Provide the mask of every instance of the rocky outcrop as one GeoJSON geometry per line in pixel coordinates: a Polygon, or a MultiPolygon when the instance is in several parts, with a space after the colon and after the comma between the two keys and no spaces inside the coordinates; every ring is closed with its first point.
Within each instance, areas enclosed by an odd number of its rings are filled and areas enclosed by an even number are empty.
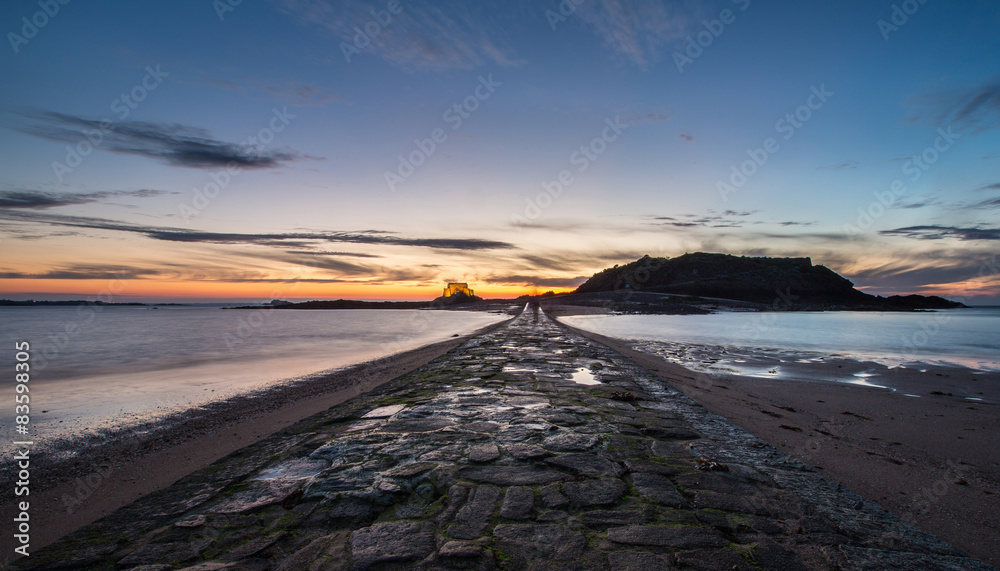
{"type": "Polygon", "coordinates": [[[810,258],[776,258],[735,256],[724,254],[694,253],[672,258],[655,258],[646,256],[634,262],[600,271],[573,292],[578,294],[631,291],[716,298],[781,306],[780,309],[815,309],[820,308],[905,310],[955,308],[964,305],[935,297],[909,296],[878,297],[857,290],[852,282],[823,265],[813,265],[810,258]]]}
{"type": "Polygon", "coordinates": [[[441,296],[434,299],[431,303],[432,307],[448,306],[464,304],[483,301],[483,298],[474,295],[470,295],[464,292],[458,292],[448,296],[441,296]]]}

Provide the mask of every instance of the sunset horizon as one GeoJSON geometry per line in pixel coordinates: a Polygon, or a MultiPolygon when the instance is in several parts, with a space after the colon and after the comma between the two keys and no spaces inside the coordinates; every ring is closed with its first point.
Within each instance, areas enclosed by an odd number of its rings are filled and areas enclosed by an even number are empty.
{"type": "MultiPolygon", "coordinates": [[[[296,301],[348,299],[366,301],[429,301],[439,296],[441,286],[457,280],[445,280],[437,284],[425,284],[408,286],[363,284],[330,286],[321,280],[294,277],[276,278],[268,284],[231,282],[174,282],[155,280],[137,280],[129,277],[127,270],[102,279],[88,280],[26,279],[21,282],[27,290],[0,292],[0,298],[15,301],[85,301],[153,303],[265,303],[272,300],[296,301]],[[81,288],[81,282],[91,284],[89,289],[81,288]],[[35,283],[39,289],[30,290],[35,283]]],[[[886,289],[873,286],[859,286],[858,290],[885,297],[912,295],[939,296],[960,301],[969,305],[994,305],[1000,301],[974,280],[942,284],[929,284],[913,289],[886,289]]],[[[551,292],[557,294],[571,293],[592,275],[613,265],[623,265],[636,259],[627,259],[595,270],[590,274],[567,280],[545,280],[554,283],[569,283],[565,286],[506,286],[472,285],[479,297],[486,299],[510,299],[525,296],[535,296],[551,292]]],[[[990,268],[990,260],[985,260],[982,270],[987,275],[990,268]]]]}
{"type": "Polygon", "coordinates": [[[264,298],[297,284],[296,297],[422,299],[448,281],[474,282],[489,297],[572,289],[596,271],[648,255],[670,257],[697,251],[757,256],[812,257],[871,293],[959,295],[976,303],[1000,303],[996,253],[998,203],[995,46],[975,30],[991,18],[988,6],[923,6],[903,19],[888,5],[859,3],[851,9],[765,6],[743,0],[684,8],[671,4],[632,8],[601,2],[551,6],[453,5],[445,12],[416,2],[366,8],[307,0],[276,0],[259,4],[166,8],[64,6],[32,35],[30,20],[11,19],[4,65],[13,80],[1,96],[6,167],[0,186],[0,297],[52,294],[98,295],[111,277],[126,276],[128,295],[156,299],[264,298]],[[117,33],[153,21],[182,23],[191,32],[185,45],[170,44],[160,31],[117,33]],[[595,73],[610,81],[588,82],[595,73]]]}

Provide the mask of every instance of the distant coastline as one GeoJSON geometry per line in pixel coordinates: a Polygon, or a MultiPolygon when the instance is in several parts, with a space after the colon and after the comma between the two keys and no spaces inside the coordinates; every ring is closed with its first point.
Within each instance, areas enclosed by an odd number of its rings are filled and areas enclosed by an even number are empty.
{"type": "Polygon", "coordinates": [[[374,302],[340,299],[338,300],[317,300],[297,303],[278,300],[259,305],[247,305],[227,307],[221,309],[259,309],[263,308],[274,309],[297,309],[301,310],[318,309],[418,309],[430,307],[430,302],[418,301],[386,301],[374,302]]]}
{"type": "MultiPolygon", "coordinates": [[[[621,266],[616,265],[596,273],[573,291],[564,293],[547,292],[539,295],[523,295],[513,299],[485,299],[471,294],[465,283],[449,285],[466,287],[453,295],[444,295],[428,301],[368,301],[344,299],[291,302],[277,299],[256,305],[233,305],[222,309],[286,309],[309,310],[376,309],[447,309],[488,310],[500,304],[523,303],[534,300],[551,305],[572,306],[625,313],[676,314],[703,314],[725,311],[923,311],[966,308],[964,303],[936,296],[906,295],[876,296],[856,289],[853,282],[822,265],[813,265],[811,258],[754,257],[698,252],[671,258],[655,258],[648,255],[621,266]]],[[[155,303],[84,301],[22,301],[0,300],[0,306],[67,306],[84,304],[149,307],[186,305],[177,303],[155,303]]]]}
{"type": "Polygon", "coordinates": [[[0,306],[70,306],[87,305],[110,306],[147,307],[170,306],[186,306],[186,304],[174,303],[151,303],[129,302],[106,302],[98,300],[57,300],[53,301],[39,300],[25,300],[21,301],[5,299],[0,299],[0,306]]]}

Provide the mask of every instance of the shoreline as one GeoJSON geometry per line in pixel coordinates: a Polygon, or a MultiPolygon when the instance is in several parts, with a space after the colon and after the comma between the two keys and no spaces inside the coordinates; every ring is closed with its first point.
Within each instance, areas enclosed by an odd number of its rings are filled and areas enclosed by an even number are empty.
{"type": "MultiPolygon", "coordinates": [[[[37,550],[151,493],[165,488],[187,475],[206,467],[229,454],[259,441],[299,421],[366,392],[422,366],[457,347],[467,340],[508,324],[514,316],[467,334],[414,349],[314,375],[304,380],[234,397],[178,413],[146,425],[132,426],[122,433],[72,440],[69,444],[84,447],[73,458],[48,462],[44,456],[33,456],[31,460],[32,476],[31,492],[32,550],[37,550]],[[141,428],[143,436],[133,435],[141,428]]],[[[6,497],[0,508],[0,517],[9,522],[15,516],[15,502],[6,497]]],[[[0,542],[4,553],[13,553],[13,537],[5,535],[0,542]]],[[[4,480],[13,472],[7,469],[4,480]]]]}
{"type": "MultiPolygon", "coordinates": [[[[986,402],[968,401],[962,395],[968,382],[960,380],[958,371],[951,377],[933,370],[923,374],[911,369],[890,369],[893,384],[924,387],[921,399],[880,388],[834,381],[780,380],[734,375],[712,375],[693,371],[648,351],[649,343],[612,338],[578,329],[556,319],[560,326],[613,349],[656,374],[703,406],[809,465],[914,525],[993,565],[1000,565],[1000,547],[994,542],[1000,531],[1000,452],[994,442],[1000,411],[1000,374],[967,370],[988,393],[986,402]],[[645,351],[635,348],[645,343],[645,351]]],[[[816,370],[837,371],[835,362],[816,366],[816,370]]]]}

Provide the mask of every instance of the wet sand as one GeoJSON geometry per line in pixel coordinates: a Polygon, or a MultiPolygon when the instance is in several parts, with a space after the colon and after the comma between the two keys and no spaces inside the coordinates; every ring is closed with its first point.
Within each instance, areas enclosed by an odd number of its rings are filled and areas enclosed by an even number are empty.
{"type": "MultiPolygon", "coordinates": [[[[284,385],[264,392],[238,397],[182,413],[138,430],[134,427],[101,441],[79,441],[73,459],[50,462],[39,451],[32,454],[31,461],[30,513],[31,519],[31,551],[36,550],[152,492],[165,488],[181,478],[301,420],[370,390],[427,363],[461,344],[464,340],[502,326],[509,321],[505,320],[467,335],[345,368],[290,385],[284,385]]],[[[0,540],[0,568],[13,553],[14,539],[6,533],[0,540]]],[[[0,518],[10,522],[16,513],[12,495],[5,495],[0,506],[0,518]]],[[[0,478],[8,478],[15,471],[7,469],[0,478]]],[[[0,483],[6,490],[14,487],[5,480],[0,483]]]]}
{"type": "MultiPolygon", "coordinates": [[[[789,454],[796,457],[896,515],[945,540],[969,554],[998,567],[1000,561],[1000,429],[1000,375],[953,367],[927,367],[926,372],[910,369],[885,369],[877,382],[897,390],[827,381],[777,380],[693,372],[656,355],[635,350],[634,343],[569,328],[632,358],[708,408],[789,454]],[[970,395],[984,400],[979,402],[965,399],[970,395]]],[[[838,376],[838,362],[810,364],[818,379],[838,376]]]]}

